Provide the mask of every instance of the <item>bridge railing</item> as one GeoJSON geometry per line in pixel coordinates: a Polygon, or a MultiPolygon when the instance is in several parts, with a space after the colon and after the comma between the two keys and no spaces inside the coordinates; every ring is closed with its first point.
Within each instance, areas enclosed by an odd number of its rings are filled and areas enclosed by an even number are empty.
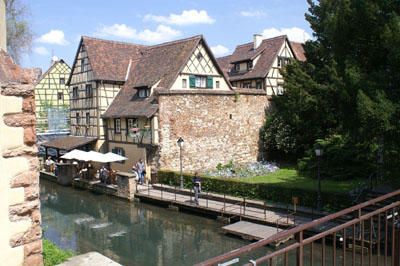
{"type": "Polygon", "coordinates": [[[400,221],[399,217],[400,205],[400,189],[393,192],[343,210],[338,212],[278,233],[268,238],[245,246],[227,253],[207,260],[198,264],[203,266],[208,265],[231,265],[238,262],[247,265],[366,265],[387,265],[396,266],[400,265],[400,221]],[[294,240],[274,250],[265,252],[264,247],[294,237],[294,240]]]}

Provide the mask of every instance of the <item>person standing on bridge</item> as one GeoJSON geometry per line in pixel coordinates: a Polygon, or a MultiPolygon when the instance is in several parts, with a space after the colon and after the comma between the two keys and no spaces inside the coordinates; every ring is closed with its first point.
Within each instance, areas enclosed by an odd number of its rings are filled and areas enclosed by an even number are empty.
{"type": "Polygon", "coordinates": [[[199,195],[201,192],[201,180],[199,176],[198,177],[198,172],[195,172],[193,178],[193,187],[195,194],[195,204],[198,205],[199,205],[199,195]]]}

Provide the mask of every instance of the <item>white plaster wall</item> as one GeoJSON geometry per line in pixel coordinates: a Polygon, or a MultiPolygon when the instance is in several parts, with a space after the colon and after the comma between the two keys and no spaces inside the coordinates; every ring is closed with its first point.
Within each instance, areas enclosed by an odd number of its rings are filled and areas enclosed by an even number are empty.
{"type": "Polygon", "coordinates": [[[18,147],[24,145],[23,140],[23,136],[24,132],[22,127],[15,127],[15,128],[6,126],[3,121],[3,115],[6,113],[11,113],[20,112],[22,108],[22,98],[18,97],[0,95],[0,136],[7,136],[7,141],[0,141],[0,169],[2,169],[0,179],[0,256],[2,265],[22,265],[24,258],[24,246],[22,245],[11,249],[9,242],[13,235],[27,231],[31,225],[31,221],[29,218],[14,222],[10,222],[9,217],[9,206],[12,205],[22,203],[24,202],[24,192],[23,188],[19,188],[11,189],[10,184],[11,178],[16,175],[29,169],[29,163],[27,159],[19,157],[6,159],[1,156],[5,150],[18,147]]]}

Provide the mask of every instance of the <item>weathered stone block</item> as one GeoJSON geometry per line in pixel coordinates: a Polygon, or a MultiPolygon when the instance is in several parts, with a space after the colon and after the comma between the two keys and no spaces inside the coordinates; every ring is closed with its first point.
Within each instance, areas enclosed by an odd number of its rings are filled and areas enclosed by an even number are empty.
{"type": "Polygon", "coordinates": [[[42,243],[41,239],[33,242],[29,243],[25,245],[24,246],[24,253],[25,257],[26,257],[30,256],[34,254],[41,253],[42,251],[42,243]]]}
{"type": "Polygon", "coordinates": [[[43,258],[41,254],[36,254],[29,256],[25,258],[23,266],[42,266],[43,264],[43,258]]]}

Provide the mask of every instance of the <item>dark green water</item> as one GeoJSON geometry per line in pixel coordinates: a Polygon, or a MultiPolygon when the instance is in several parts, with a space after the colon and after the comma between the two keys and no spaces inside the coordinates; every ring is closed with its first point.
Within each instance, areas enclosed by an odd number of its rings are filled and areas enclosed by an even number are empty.
{"type": "Polygon", "coordinates": [[[124,265],[190,265],[239,247],[249,243],[246,241],[226,236],[220,230],[222,225],[214,220],[197,216],[174,211],[143,203],[131,203],[123,201],[104,195],[98,195],[85,191],[76,190],[68,187],[63,187],[41,179],[40,189],[42,221],[44,232],[44,237],[54,242],[62,248],[73,250],[77,255],[91,251],[97,251],[124,265]]]}

